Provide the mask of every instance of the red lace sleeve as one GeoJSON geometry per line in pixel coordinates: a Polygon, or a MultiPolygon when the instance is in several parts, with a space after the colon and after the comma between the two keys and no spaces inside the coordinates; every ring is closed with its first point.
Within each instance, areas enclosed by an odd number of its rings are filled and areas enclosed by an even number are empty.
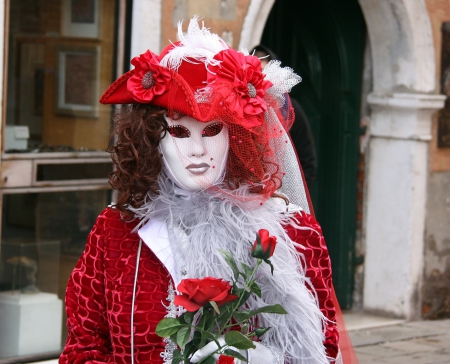
{"type": "Polygon", "coordinates": [[[336,310],[332,298],[332,273],[328,250],[320,226],[314,217],[302,211],[297,217],[301,228],[296,228],[292,226],[287,227],[287,232],[291,239],[304,248],[300,248],[297,250],[305,256],[306,268],[306,275],[309,279],[313,290],[317,293],[320,309],[327,319],[324,344],[326,348],[328,357],[336,358],[338,351],[339,334],[336,324],[336,310]]]}
{"type": "Polygon", "coordinates": [[[113,359],[109,334],[109,328],[106,316],[105,289],[102,262],[104,256],[103,247],[103,232],[106,219],[106,211],[100,215],[88,237],[86,247],[69,280],[66,292],[66,302],[68,338],[58,363],[114,363],[113,359]]]}

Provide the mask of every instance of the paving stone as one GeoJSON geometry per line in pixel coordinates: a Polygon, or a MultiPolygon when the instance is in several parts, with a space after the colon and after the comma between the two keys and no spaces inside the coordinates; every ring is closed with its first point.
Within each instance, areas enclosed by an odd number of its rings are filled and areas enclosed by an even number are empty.
{"type": "Polygon", "coordinates": [[[450,364],[450,320],[442,320],[440,321],[424,321],[411,323],[407,323],[386,327],[349,331],[360,364],[450,364]]]}
{"type": "Polygon", "coordinates": [[[418,342],[418,340],[407,340],[403,341],[397,341],[384,343],[382,346],[386,348],[390,348],[395,350],[398,351],[409,353],[431,352],[435,352],[436,351],[436,347],[435,346],[427,345],[421,342],[418,342]]]}
{"type": "Polygon", "coordinates": [[[375,344],[389,341],[398,340],[403,340],[415,338],[425,336],[433,335],[435,333],[430,329],[419,330],[417,327],[412,328],[401,325],[396,326],[391,326],[382,328],[378,328],[361,330],[350,331],[349,334],[354,346],[361,346],[375,344]]]}
{"type": "Polygon", "coordinates": [[[409,322],[404,325],[411,327],[424,328],[428,327],[435,330],[441,327],[443,328],[450,329],[450,319],[445,319],[447,320],[431,320],[423,321],[409,322]]]}
{"type": "Polygon", "coordinates": [[[407,354],[389,357],[383,357],[378,361],[373,361],[373,363],[411,364],[435,364],[439,362],[450,363],[450,357],[447,355],[442,355],[438,353],[418,353],[416,354],[407,354]]]}
{"type": "Polygon", "coordinates": [[[354,348],[356,353],[359,359],[359,354],[371,355],[371,357],[376,358],[382,356],[397,355],[398,351],[392,348],[386,347],[380,344],[375,344],[377,345],[372,345],[354,348]]]}
{"type": "Polygon", "coordinates": [[[374,356],[369,354],[361,353],[357,351],[356,353],[359,364],[370,364],[379,363],[375,360],[374,362],[374,356]]]}

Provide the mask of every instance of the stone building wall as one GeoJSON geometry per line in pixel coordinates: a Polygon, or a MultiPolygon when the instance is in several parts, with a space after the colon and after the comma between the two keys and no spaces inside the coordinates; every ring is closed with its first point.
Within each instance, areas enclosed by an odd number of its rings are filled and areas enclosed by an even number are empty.
{"type": "MultiPolygon", "coordinates": [[[[438,147],[438,124],[441,111],[433,116],[432,132],[433,138],[430,144],[429,169],[425,238],[424,259],[424,276],[422,294],[422,314],[424,318],[434,319],[446,317],[450,317],[450,147],[438,147]]],[[[442,87],[442,68],[441,64],[442,56],[442,25],[446,22],[450,22],[450,0],[426,0],[428,10],[431,22],[436,53],[436,81],[437,92],[445,93],[442,87]]],[[[446,50],[450,55],[450,49],[446,50]]]]}
{"type": "Polygon", "coordinates": [[[198,15],[205,23],[205,26],[211,29],[211,31],[219,35],[231,46],[236,49],[238,48],[241,32],[245,17],[248,11],[250,0],[168,0],[162,2],[162,21],[161,44],[163,48],[169,44],[169,40],[173,42],[177,40],[176,34],[178,21],[183,20],[183,29],[185,30],[189,21],[194,15],[198,15]]]}

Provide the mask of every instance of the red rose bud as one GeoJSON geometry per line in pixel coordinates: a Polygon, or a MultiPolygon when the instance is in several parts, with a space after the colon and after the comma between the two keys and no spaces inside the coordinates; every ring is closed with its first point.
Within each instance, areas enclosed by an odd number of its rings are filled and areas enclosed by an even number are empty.
{"type": "Polygon", "coordinates": [[[194,312],[204,306],[211,301],[215,302],[219,306],[220,306],[227,302],[235,300],[238,296],[230,294],[232,288],[229,282],[212,277],[206,277],[202,279],[183,279],[180,283],[177,288],[181,295],[175,295],[174,304],[183,307],[190,312],[194,312]]]}
{"type": "Polygon", "coordinates": [[[269,236],[268,230],[264,229],[260,229],[256,235],[256,241],[255,241],[251,251],[251,255],[256,258],[262,259],[265,261],[269,259],[273,254],[277,243],[276,236],[269,236]]]}
{"type": "Polygon", "coordinates": [[[234,358],[229,356],[224,355],[220,355],[220,356],[216,364],[234,364],[234,358]]]}

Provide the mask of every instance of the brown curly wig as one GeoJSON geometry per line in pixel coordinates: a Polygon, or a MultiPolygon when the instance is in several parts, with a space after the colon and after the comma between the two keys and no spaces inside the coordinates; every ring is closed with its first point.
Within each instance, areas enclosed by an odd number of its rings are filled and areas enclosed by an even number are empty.
{"type": "Polygon", "coordinates": [[[112,187],[119,192],[119,198],[115,206],[122,212],[128,214],[127,206],[138,207],[143,203],[147,193],[158,194],[157,178],[162,168],[162,162],[158,147],[160,141],[167,129],[167,123],[163,115],[166,110],[150,105],[140,104],[125,105],[115,114],[113,135],[115,135],[115,145],[110,146],[109,151],[111,155],[115,168],[109,175],[109,181],[112,187]]]}

